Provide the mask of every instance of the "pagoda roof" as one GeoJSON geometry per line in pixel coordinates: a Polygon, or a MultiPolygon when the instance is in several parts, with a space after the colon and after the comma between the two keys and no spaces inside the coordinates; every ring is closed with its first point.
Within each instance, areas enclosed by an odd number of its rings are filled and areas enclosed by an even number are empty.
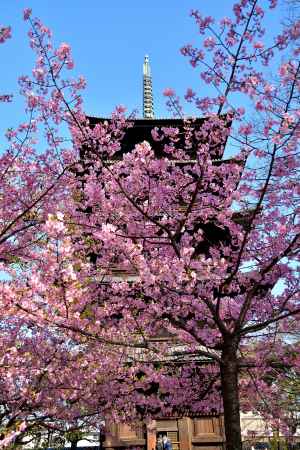
{"type": "MultiPolygon", "coordinates": [[[[151,145],[158,157],[171,156],[163,150],[167,140],[159,141],[155,141],[152,136],[152,129],[157,128],[167,127],[180,129],[182,131],[186,120],[191,120],[195,131],[201,128],[205,121],[210,119],[210,117],[184,118],[159,118],[147,119],[141,118],[127,119],[133,125],[125,130],[125,134],[121,142],[121,150],[115,154],[115,158],[117,159],[125,153],[130,153],[136,144],[146,141],[151,145]]],[[[211,148],[211,158],[216,159],[222,159],[227,139],[224,135],[224,140],[211,148]]],[[[93,127],[99,123],[110,122],[112,118],[89,116],[87,116],[90,124],[93,127]]],[[[176,143],[177,149],[181,144],[184,149],[184,138],[183,133],[179,133],[179,141],[176,143]]],[[[188,151],[191,159],[196,159],[196,145],[188,151]]],[[[232,123],[228,121],[228,129],[232,123]]],[[[194,142],[197,142],[194,137],[194,142]]]]}

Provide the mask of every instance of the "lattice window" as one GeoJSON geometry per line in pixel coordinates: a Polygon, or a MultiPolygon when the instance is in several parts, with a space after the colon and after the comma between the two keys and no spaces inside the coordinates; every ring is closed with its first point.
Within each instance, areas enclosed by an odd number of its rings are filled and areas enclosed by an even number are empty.
{"type": "Polygon", "coordinates": [[[167,435],[170,440],[172,444],[173,450],[180,450],[179,434],[178,431],[169,431],[168,430],[167,435]]]}

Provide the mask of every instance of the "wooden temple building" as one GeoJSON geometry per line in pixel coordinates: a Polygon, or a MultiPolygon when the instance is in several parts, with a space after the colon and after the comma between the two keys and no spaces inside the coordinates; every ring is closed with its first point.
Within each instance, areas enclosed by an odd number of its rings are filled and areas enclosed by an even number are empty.
{"type": "Polygon", "coordinates": [[[203,416],[199,415],[199,417],[179,417],[163,418],[153,421],[149,426],[132,427],[122,424],[113,424],[109,426],[109,431],[103,444],[103,447],[108,450],[127,449],[155,450],[157,434],[161,433],[166,434],[172,443],[173,450],[220,450],[224,448],[224,438],[223,421],[222,416],[203,416]]]}
{"type": "MultiPolygon", "coordinates": [[[[186,412],[170,417],[162,417],[147,424],[131,425],[106,423],[106,434],[101,446],[106,450],[155,450],[158,433],[166,434],[172,442],[173,450],[220,450],[225,448],[223,418],[219,415],[204,415],[200,413],[186,412]]],[[[132,120],[133,126],[127,129],[123,138],[120,152],[114,155],[115,160],[121,158],[123,154],[132,150],[136,144],[146,140],[150,143],[158,157],[165,156],[162,142],[153,140],[151,132],[155,127],[171,127],[182,128],[184,123],[182,119],[154,119],[152,91],[152,82],[148,57],[145,57],[143,75],[143,103],[144,111],[143,118],[132,120]]],[[[226,139],[223,146],[219,144],[210,149],[214,164],[219,165],[227,162],[222,160],[226,139]]],[[[204,232],[209,235],[210,241],[219,241],[227,238],[220,229],[211,224],[204,232]]],[[[95,117],[89,117],[89,122],[92,127],[111,119],[95,117]]],[[[197,117],[194,121],[194,127],[201,126],[206,119],[197,117]]],[[[191,160],[195,159],[195,150],[191,149],[191,160]]]]}

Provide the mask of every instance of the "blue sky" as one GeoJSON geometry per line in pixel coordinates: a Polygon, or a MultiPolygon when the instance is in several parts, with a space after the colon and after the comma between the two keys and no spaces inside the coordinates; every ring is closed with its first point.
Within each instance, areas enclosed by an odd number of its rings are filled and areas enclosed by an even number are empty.
{"type": "MultiPolygon", "coordinates": [[[[71,45],[76,65],[76,73],[84,75],[88,82],[88,86],[84,96],[86,112],[93,115],[108,116],[116,104],[125,104],[130,112],[137,107],[141,113],[142,105],[142,65],[144,54],[149,53],[151,61],[155,102],[155,112],[157,116],[168,116],[162,91],[166,87],[174,87],[179,94],[183,94],[187,87],[191,86],[201,92],[205,88],[200,85],[199,75],[189,65],[187,60],[180,55],[179,48],[186,43],[201,43],[201,38],[189,13],[192,8],[200,9],[203,13],[219,17],[231,14],[232,0],[126,0],[87,0],[0,0],[1,24],[12,26],[13,38],[0,47],[2,64],[0,89],[2,93],[18,93],[17,79],[20,74],[30,73],[33,65],[34,57],[27,43],[27,24],[22,21],[22,12],[25,7],[31,7],[34,14],[52,29],[56,44],[66,42],[71,45]]],[[[10,105],[0,105],[0,132],[1,136],[7,127],[15,125],[23,120],[20,100],[16,97],[15,101],[10,105]]],[[[274,27],[278,26],[282,9],[280,7],[268,24],[274,27]]]]}

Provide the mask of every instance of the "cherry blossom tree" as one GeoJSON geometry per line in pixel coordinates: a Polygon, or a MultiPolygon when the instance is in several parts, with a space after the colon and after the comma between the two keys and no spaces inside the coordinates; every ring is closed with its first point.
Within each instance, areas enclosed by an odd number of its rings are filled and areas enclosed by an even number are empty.
{"type": "MultiPolygon", "coordinates": [[[[1,220],[0,237],[2,270],[7,269],[11,263],[17,262],[19,257],[22,264],[33,259],[36,244],[39,239],[43,239],[41,227],[50,213],[56,210],[57,206],[70,187],[71,179],[68,175],[75,161],[72,147],[67,148],[67,140],[59,134],[58,125],[67,120],[67,104],[77,112],[80,107],[80,97],[78,93],[84,86],[84,79],[75,80],[61,79],[62,72],[65,68],[71,69],[73,64],[70,54],[70,49],[67,44],[63,44],[57,49],[53,49],[49,40],[51,33],[38,19],[31,21],[31,30],[29,31],[30,45],[37,54],[36,66],[33,71],[33,77],[23,76],[19,78],[20,92],[24,97],[27,119],[17,127],[8,129],[6,135],[8,142],[8,148],[2,151],[0,160],[1,172],[1,220]],[[39,139],[45,147],[44,151],[38,147],[39,139]],[[68,98],[62,101],[63,94],[68,98]]],[[[1,42],[10,37],[10,27],[1,28],[1,42]]],[[[26,10],[23,17],[30,21],[30,10],[26,10]]]]}
{"type": "MultiPolygon", "coordinates": [[[[35,326],[31,320],[24,320],[11,312],[9,307],[14,289],[19,290],[15,281],[27,269],[39,254],[39,247],[44,244],[47,238],[43,230],[44,224],[50,214],[55,212],[72,187],[71,169],[76,161],[72,147],[59,131],[58,126],[67,120],[68,114],[66,104],[76,112],[81,108],[79,92],[84,86],[84,79],[75,80],[62,78],[64,70],[73,68],[69,47],[64,43],[56,49],[51,46],[50,38],[51,33],[38,19],[30,20],[31,10],[25,10],[24,19],[30,21],[31,28],[29,32],[30,45],[37,54],[37,60],[32,77],[21,76],[19,80],[20,91],[25,100],[25,119],[18,127],[7,130],[6,137],[8,141],[7,148],[1,149],[0,162],[0,267],[1,275],[0,290],[1,314],[0,376],[1,392],[0,401],[1,445],[21,436],[35,424],[40,423],[45,419],[53,418],[53,410],[62,407],[63,397],[58,394],[61,389],[61,381],[55,384],[48,375],[53,370],[59,371],[59,367],[66,365],[62,342],[55,332],[35,326]],[[57,387],[57,394],[51,404],[52,394],[57,387]],[[49,407],[42,411],[41,405],[49,407]],[[63,103],[61,95],[66,95],[63,103]]],[[[0,27],[0,43],[4,43],[11,35],[11,27],[0,27]]],[[[11,96],[1,96],[0,101],[12,100],[11,96]]]]}
{"type": "MultiPolygon", "coordinates": [[[[78,186],[78,160],[81,148],[73,145],[71,138],[65,138],[65,123],[78,133],[83,129],[80,90],[84,88],[84,79],[63,78],[64,69],[73,69],[70,47],[64,43],[57,48],[53,47],[50,30],[37,19],[31,17],[31,10],[25,10],[24,17],[30,24],[29,38],[30,44],[37,57],[32,76],[20,76],[21,94],[25,97],[28,120],[15,129],[11,128],[7,132],[9,147],[1,154],[1,227],[0,231],[1,265],[1,323],[0,380],[1,446],[9,446],[12,442],[23,443],[37,430],[65,431],[66,424],[70,432],[78,429],[78,423],[98,426],[105,412],[107,417],[119,409],[124,411],[123,416],[129,416],[130,402],[144,408],[144,394],[152,392],[152,397],[147,404],[148,412],[156,408],[155,391],[146,384],[153,383],[153,369],[147,376],[140,371],[136,392],[132,392],[123,382],[134,370],[129,366],[116,368],[116,362],[124,361],[122,348],[108,352],[106,345],[96,347],[81,339],[70,329],[60,329],[64,321],[53,321],[51,317],[51,307],[46,305],[49,293],[57,295],[58,304],[64,295],[85,295],[85,288],[87,272],[82,270],[80,283],[68,290],[68,281],[74,282],[73,265],[85,268],[85,258],[79,257],[74,249],[75,241],[69,233],[65,234],[64,220],[80,207],[80,190],[78,186]],[[37,320],[32,307],[37,299],[43,302],[42,309],[44,313],[49,310],[48,320],[37,320]],[[44,284],[48,292],[46,296],[39,290],[42,286],[38,266],[42,260],[47,261],[44,284]],[[45,150],[41,151],[41,144],[45,145],[45,150]]],[[[115,121],[115,132],[119,139],[126,121],[116,112],[115,121]]],[[[166,373],[165,378],[170,381],[171,375],[166,373]]],[[[183,382],[178,382],[177,391],[183,382]]],[[[190,384],[188,376],[186,383],[190,384]]]]}
{"type": "MultiPolygon", "coordinates": [[[[70,258],[67,278],[69,297],[67,303],[53,304],[51,320],[66,329],[110,346],[127,346],[126,358],[130,358],[132,347],[143,347],[150,360],[155,361],[151,353],[164,350],[150,341],[162,326],[185,344],[185,352],[207,357],[220,368],[227,449],[241,449],[240,424],[239,374],[244,370],[258,367],[261,374],[273,362],[267,357],[261,358],[250,344],[257,341],[269,353],[280,350],[277,336],[293,328],[299,311],[298,249],[299,241],[298,131],[299,69],[297,48],[280,63],[278,56],[300,37],[297,22],[277,36],[268,44],[261,41],[264,37],[263,18],[267,11],[260,1],[242,1],[233,5],[233,19],[227,18],[216,24],[212,17],[204,17],[197,11],[192,11],[201,35],[206,35],[201,50],[188,45],[181,50],[195,68],[202,65],[201,79],[216,88],[217,96],[199,98],[191,88],[185,96],[209,117],[197,131],[192,121],[186,121],[183,130],[171,129],[153,130],[154,139],[165,142],[164,157],[158,158],[148,143],[142,143],[118,161],[117,155],[121,148],[122,122],[117,116],[109,123],[101,123],[92,129],[85,124],[73,126],[73,134],[77,148],[84,148],[80,181],[83,189],[82,205],[69,212],[66,220],[57,219],[63,238],[71,227],[81,268],[75,270],[70,258]],[[216,148],[223,147],[230,129],[229,143],[238,150],[228,163],[215,164],[216,148]],[[268,76],[268,68],[277,65],[276,78],[268,76]],[[128,275],[119,280],[114,268],[122,271],[128,275]],[[85,292],[75,293],[77,283],[85,292]],[[191,163],[191,149],[196,151],[191,163]],[[240,181],[242,164],[246,165],[240,181]],[[244,104],[248,105],[249,113],[245,113],[244,104]],[[92,263],[84,257],[89,253],[92,263]]],[[[166,93],[175,106],[178,102],[170,88],[166,93]]],[[[42,318],[44,314],[37,301],[34,313],[42,318]]],[[[269,5],[271,9],[276,6],[273,0],[269,5]]],[[[33,307],[27,302],[27,310],[33,307]]]]}
{"type": "MultiPolygon", "coordinates": [[[[287,350],[286,336],[298,332],[299,309],[299,51],[297,47],[300,31],[298,21],[275,36],[267,36],[263,25],[264,17],[276,7],[276,1],[241,0],[233,5],[233,15],[218,22],[195,11],[191,13],[203,38],[200,49],[187,44],[181,51],[200,72],[201,80],[216,91],[215,95],[199,97],[191,87],[184,97],[207,117],[200,123],[192,119],[185,119],[180,128],[153,129],[153,139],[164,146],[160,155],[146,142],[140,143],[128,153],[122,153],[122,140],[130,123],[125,118],[123,108],[118,108],[111,119],[92,126],[82,112],[77,91],[84,82],[59,82],[61,66],[73,67],[69,48],[65,43],[53,52],[48,40],[49,32],[38,21],[32,20],[31,43],[38,56],[34,83],[25,77],[21,81],[28,103],[56,123],[65,120],[71,128],[73,152],[65,154],[68,164],[76,162],[67,172],[68,180],[58,200],[54,194],[40,227],[40,244],[30,256],[30,262],[12,274],[15,283],[5,284],[5,312],[44,329],[58,332],[71,363],[66,365],[71,382],[84,393],[85,407],[117,420],[151,417],[174,412],[184,405],[205,411],[224,410],[227,450],[241,449],[240,408],[257,408],[266,413],[261,397],[272,398],[277,392],[267,381],[268,373],[280,363],[299,371],[299,354],[287,350]],[[155,339],[161,330],[169,334],[172,344],[155,339]],[[227,160],[220,160],[226,144],[231,153],[227,160]],[[61,93],[66,87],[70,89],[71,100],[61,93]]],[[[182,108],[174,90],[167,88],[168,105],[182,115],[182,108]]],[[[49,127],[49,134],[53,149],[57,143],[49,127]]],[[[8,245],[16,245],[16,240],[7,239],[8,245]]]]}

